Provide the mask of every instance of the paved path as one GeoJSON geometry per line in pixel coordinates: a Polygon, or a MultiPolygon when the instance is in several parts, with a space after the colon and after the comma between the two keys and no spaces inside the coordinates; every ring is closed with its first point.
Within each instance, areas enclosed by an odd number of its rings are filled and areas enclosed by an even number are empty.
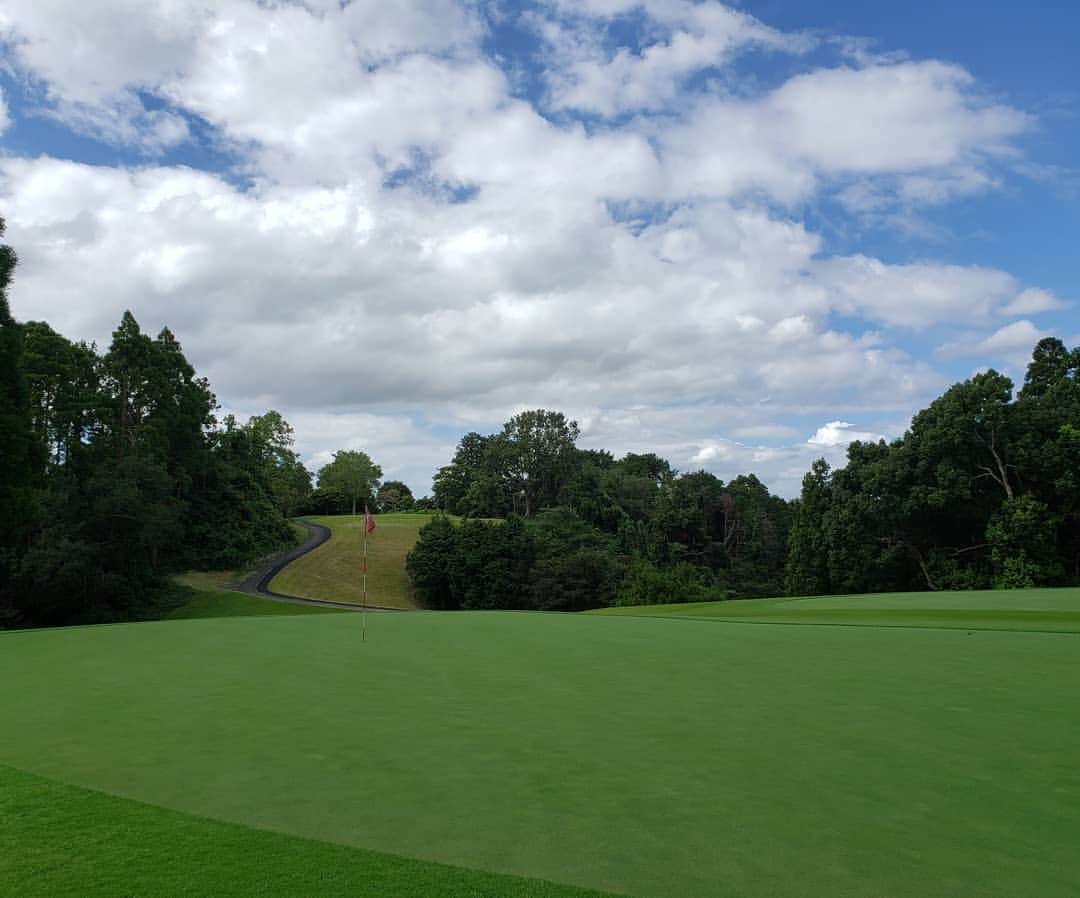
{"type": "Polygon", "coordinates": [[[303,544],[291,550],[271,556],[263,561],[257,569],[244,580],[231,588],[250,594],[277,601],[321,606],[356,611],[362,610],[389,611],[405,610],[372,605],[363,606],[358,604],[308,598],[278,593],[270,590],[269,586],[274,577],[288,564],[318,547],[331,538],[331,530],[325,526],[304,521],[296,522],[309,531],[309,536],[303,544]]]}

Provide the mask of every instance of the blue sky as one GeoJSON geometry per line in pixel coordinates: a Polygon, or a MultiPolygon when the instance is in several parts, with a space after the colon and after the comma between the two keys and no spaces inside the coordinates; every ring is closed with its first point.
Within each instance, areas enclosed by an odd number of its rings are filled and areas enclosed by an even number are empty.
{"type": "Polygon", "coordinates": [[[1047,333],[1080,343],[1075,249],[1080,228],[1080,83],[1072,56],[1080,31],[1066,4],[761,2],[589,0],[352,2],[186,4],[10,0],[0,11],[0,208],[21,261],[12,307],[19,318],[45,318],[71,337],[104,341],[126,307],[150,330],[168,323],[228,409],[244,416],[277,407],[296,427],[297,445],[314,468],[340,448],[362,448],[422,494],[465,430],[490,431],[522,407],[559,408],[582,421],[583,445],[666,454],[682,471],[704,466],[726,478],[751,470],[789,496],[814,456],[841,463],[849,439],[898,436],[913,413],[951,382],[991,365],[1020,378],[1033,342],[1047,333]]]}

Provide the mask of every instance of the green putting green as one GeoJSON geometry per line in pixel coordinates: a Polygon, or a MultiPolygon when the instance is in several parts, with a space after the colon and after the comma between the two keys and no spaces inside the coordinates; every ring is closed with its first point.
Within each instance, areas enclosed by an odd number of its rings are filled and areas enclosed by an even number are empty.
{"type": "Polygon", "coordinates": [[[1020,590],[900,593],[868,595],[768,599],[606,608],[588,613],[606,615],[706,620],[724,622],[920,627],[941,628],[1023,630],[1046,632],[1080,632],[1080,588],[1020,590]]]}
{"type": "Polygon", "coordinates": [[[1080,638],[1072,634],[833,626],[749,626],[710,621],[494,612],[368,615],[368,642],[360,642],[360,616],[349,614],[178,621],[0,634],[0,762],[41,776],[236,824],[435,862],[641,896],[1002,896],[1074,896],[1080,889],[1080,638]]]}

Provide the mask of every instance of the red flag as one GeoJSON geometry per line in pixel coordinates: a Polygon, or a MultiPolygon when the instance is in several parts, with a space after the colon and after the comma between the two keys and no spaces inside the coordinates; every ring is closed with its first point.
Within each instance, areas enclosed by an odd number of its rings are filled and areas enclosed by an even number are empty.
{"type": "Polygon", "coordinates": [[[367,534],[373,532],[376,528],[376,524],[373,516],[365,504],[364,510],[365,526],[367,534]]]}

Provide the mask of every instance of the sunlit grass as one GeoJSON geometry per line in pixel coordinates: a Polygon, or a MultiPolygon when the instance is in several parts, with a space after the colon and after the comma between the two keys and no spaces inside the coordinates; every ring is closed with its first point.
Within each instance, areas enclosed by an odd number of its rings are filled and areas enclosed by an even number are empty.
{"type": "MultiPolygon", "coordinates": [[[[1080,892],[1080,766],[1080,637],[1073,634],[864,626],[767,626],[689,619],[497,612],[443,613],[369,615],[366,643],[360,640],[360,614],[174,621],[0,634],[0,762],[61,781],[236,824],[446,864],[655,898],[712,895],[775,898],[854,896],[982,898],[1071,898],[1080,892]]],[[[90,883],[95,852],[115,878],[131,852],[112,855],[112,823],[60,801],[51,826],[38,828],[34,811],[23,819],[38,843],[57,833],[40,867],[58,876],[67,856],[90,883]]],[[[152,863],[133,868],[132,888],[87,894],[183,894],[166,859],[154,893],[152,863]]],[[[258,848],[242,841],[231,857],[209,855],[209,869],[248,871],[258,848]]],[[[405,872],[383,886],[385,895],[417,894],[405,872]]],[[[5,836],[2,865],[16,863],[29,849],[5,836]]],[[[427,885],[431,897],[462,894],[452,878],[427,885]]],[[[311,860],[300,852],[292,872],[311,875],[311,860]]],[[[154,851],[168,851],[168,826],[154,851]]],[[[323,894],[298,885],[292,894],[323,894]]]]}
{"type": "MultiPolygon", "coordinates": [[[[360,604],[363,600],[362,576],[364,519],[360,516],[309,517],[312,522],[327,525],[333,533],[331,540],[288,566],[270,584],[271,591],[297,596],[360,604]]],[[[394,608],[416,608],[405,569],[405,557],[414,545],[420,528],[431,520],[431,515],[409,514],[384,514],[376,516],[377,528],[369,537],[367,590],[368,604],[394,608]]]]}
{"type": "Polygon", "coordinates": [[[596,610],[591,614],[757,623],[935,627],[966,629],[999,629],[1080,632],[1080,588],[896,593],[870,595],[788,598],[610,608],[596,610]]]}

